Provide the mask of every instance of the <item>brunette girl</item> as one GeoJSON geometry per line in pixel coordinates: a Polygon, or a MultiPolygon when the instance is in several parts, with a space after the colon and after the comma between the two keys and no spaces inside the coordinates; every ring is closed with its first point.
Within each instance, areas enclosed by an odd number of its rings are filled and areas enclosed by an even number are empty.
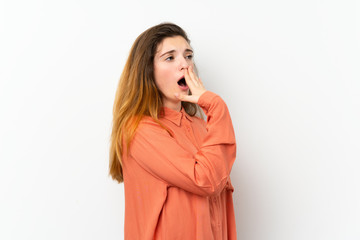
{"type": "Polygon", "coordinates": [[[236,145],[233,127],[227,106],[219,95],[206,90],[201,80],[196,74],[192,48],[186,33],[179,26],[169,23],[163,23],[150,28],[137,37],[133,45],[119,81],[114,103],[110,155],[110,175],[120,183],[124,181],[125,197],[125,240],[150,240],[155,239],[178,240],[211,240],[236,239],[236,230],[232,194],[234,189],[230,180],[230,172],[236,156],[236,145]],[[199,106],[207,116],[206,122],[201,118],[199,106]]]}

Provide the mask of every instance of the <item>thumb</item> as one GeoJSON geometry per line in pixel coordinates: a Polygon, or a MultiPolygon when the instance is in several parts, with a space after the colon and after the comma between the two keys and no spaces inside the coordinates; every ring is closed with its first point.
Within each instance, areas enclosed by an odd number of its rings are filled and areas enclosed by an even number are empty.
{"type": "Polygon", "coordinates": [[[198,97],[193,95],[187,95],[183,94],[175,93],[175,98],[176,96],[179,100],[188,102],[197,103],[198,101],[198,97]]]}

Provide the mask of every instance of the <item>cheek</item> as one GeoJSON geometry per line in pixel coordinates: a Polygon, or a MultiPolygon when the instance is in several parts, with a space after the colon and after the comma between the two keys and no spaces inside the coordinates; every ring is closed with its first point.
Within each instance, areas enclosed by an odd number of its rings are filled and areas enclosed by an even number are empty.
{"type": "Polygon", "coordinates": [[[166,68],[161,66],[157,66],[154,70],[155,82],[159,89],[163,91],[169,85],[171,81],[170,81],[173,74],[169,68],[166,68]]]}

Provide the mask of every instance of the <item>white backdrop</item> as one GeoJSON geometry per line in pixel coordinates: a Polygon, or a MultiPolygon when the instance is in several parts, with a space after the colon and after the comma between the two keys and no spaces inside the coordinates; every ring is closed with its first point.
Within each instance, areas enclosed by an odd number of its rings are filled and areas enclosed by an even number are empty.
{"type": "Polygon", "coordinates": [[[231,175],[235,190],[234,194],[238,239],[247,240],[360,240],[360,176],[359,172],[360,120],[360,3],[355,0],[317,0],[287,1],[283,0],[223,1],[61,1],[1,1],[0,10],[0,80],[0,239],[62,240],[67,239],[123,239],[124,209],[123,185],[112,181],[108,175],[108,153],[113,101],[119,77],[133,41],[142,32],[153,25],[166,21],[177,23],[189,34],[201,77],[208,89],[217,93],[227,102],[234,124],[238,146],[238,156],[231,175]]]}

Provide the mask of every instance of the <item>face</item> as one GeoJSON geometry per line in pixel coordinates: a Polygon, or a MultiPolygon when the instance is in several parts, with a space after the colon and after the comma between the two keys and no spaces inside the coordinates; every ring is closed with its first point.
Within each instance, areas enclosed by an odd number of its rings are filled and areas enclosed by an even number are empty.
{"type": "Polygon", "coordinates": [[[165,38],[157,47],[157,51],[154,58],[154,72],[155,82],[158,88],[163,94],[163,106],[171,108],[175,110],[180,110],[181,106],[181,102],[175,97],[174,93],[188,94],[189,90],[188,87],[178,83],[179,80],[184,77],[185,71],[189,66],[194,66],[193,59],[193,53],[192,49],[188,43],[183,37],[179,36],[165,38]]]}

